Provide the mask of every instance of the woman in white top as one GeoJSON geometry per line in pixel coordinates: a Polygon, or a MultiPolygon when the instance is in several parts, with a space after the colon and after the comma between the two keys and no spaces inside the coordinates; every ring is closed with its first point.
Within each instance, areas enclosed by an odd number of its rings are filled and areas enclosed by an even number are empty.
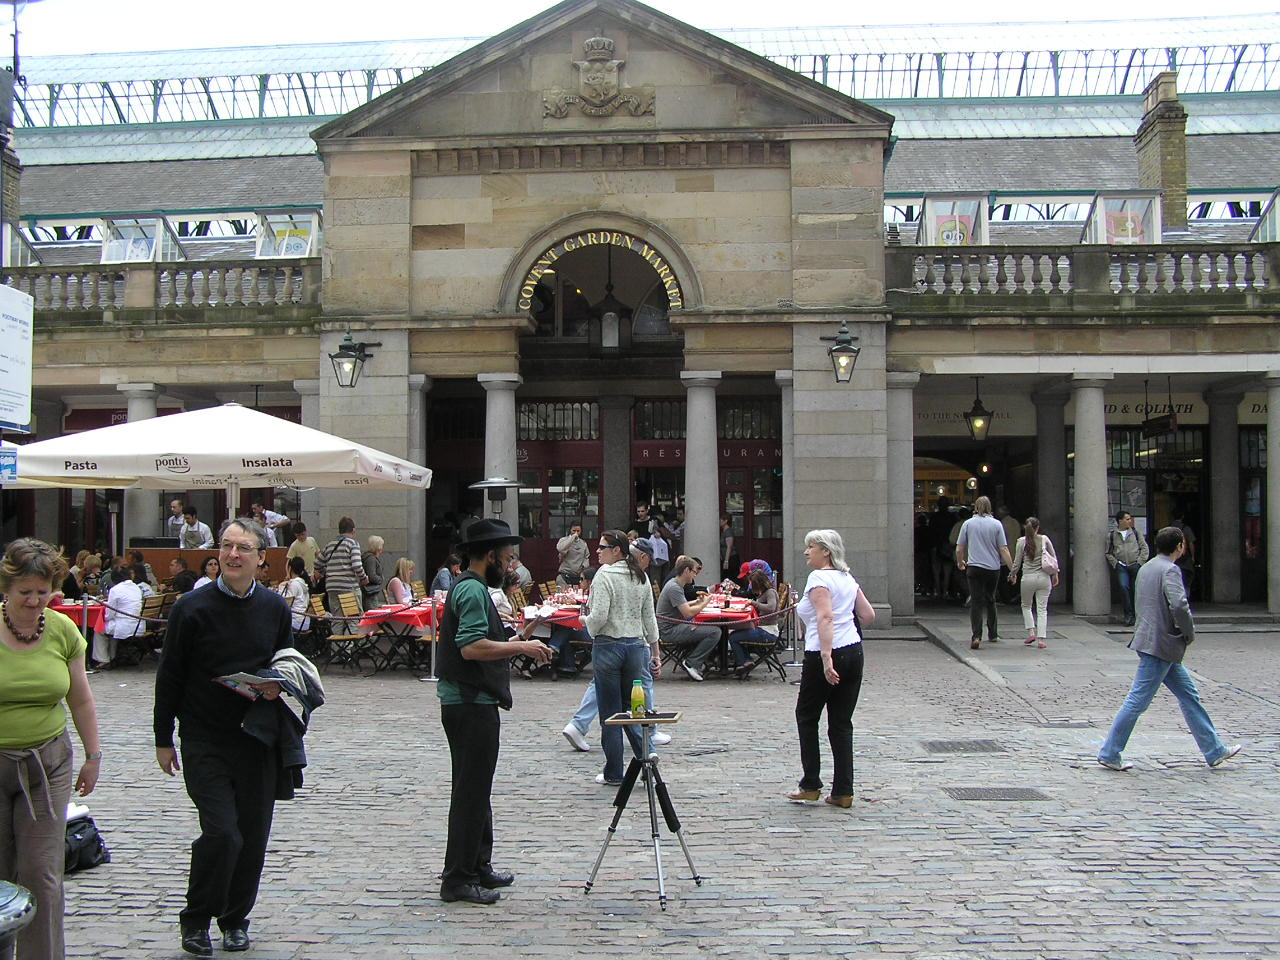
{"type": "Polygon", "coordinates": [[[286,601],[292,613],[292,629],[296,632],[304,632],[310,629],[310,617],[306,615],[310,601],[310,592],[305,575],[305,562],[301,556],[294,556],[288,563],[291,576],[278,585],[277,591],[286,601]]]}
{"type": "Polygon", "coordinates": [[[823,708],[827,713],[827,729],[834,765],[831,793],[824,799],[827,804],[848,808],[852,803],[852,716],[857,703],[863,672],[863,655],[860,628],[874,622],[875,611],[847,567],[842,539],[835,530],[814,530],[806,534],[804,556],[811,569],[797,611],[803,628],[805,649],[796,713],[803,775],[797,789],[787,794],[790,801],[818,801],[822,788],[818,726],[823,708]]]}
{"type": "Polygon", "coordinates": [[[217,557],[207,557],[201,565],[202,575],[195,583],[192,589],[198,589],[216,580],[220,574],[220,564],[217,557]]]}
{"type": "Polygon", "coordinates": [[[397,605],[404,605],[411,604],[413,600],[411,583],[415,567],[413,561],[405,557],[400,557],[396,563],[393,577],[387,585],[387,598],[389,603],[397,605]]]}
{"type": "Polygon", "coordinates": [[[145,629],[137,615],[141,612],[144,594],[140,582],[145,576],[145,569],[135,565],[116,568],[114,582],[107,595],[105,615],[105,631],[95,633],[93,644],[94,668],[101,669],[108,667],[116,657],[119,639],[134,637],[145,629]]]}
{"type": "Polygon", "coordinates": [[[1056,564],[1056,551],[1049,537],[1039,534],[1039,520],[1034,517],[1028,517],[1024,529],[1024,536],[1018,540],[1009,577],[1010,582],[1016,582],[1021,574],[1021,597],[1023,618],[1028,634],[1025,645],[1037,644],[1040,649],[1046,649],[1047,627],[1047,605],[1051,590],[1058,584],[1059,578],[1057,572],[1051,576],[1042,569],[1044,556],[1052,556],[1056,564]],[[1035,606],[1035,616],[1032,606],[1034,600],[1035,606]]]}

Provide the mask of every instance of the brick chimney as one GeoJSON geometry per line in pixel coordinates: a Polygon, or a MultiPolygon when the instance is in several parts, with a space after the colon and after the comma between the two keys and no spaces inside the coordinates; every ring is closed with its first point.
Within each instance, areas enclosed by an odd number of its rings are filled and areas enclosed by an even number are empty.
{"type": "Polygon", "coordinates": [[[1163,224],[1166,229],[1183,230],[1187,229],[1187,215],[1186,112],[1178,99],[1175,72],[1167,71],[1157,75],[1144,90],[1144,115],[1134,140],[1138,157],[1140,188],[1163,191],[1163,224]]]}

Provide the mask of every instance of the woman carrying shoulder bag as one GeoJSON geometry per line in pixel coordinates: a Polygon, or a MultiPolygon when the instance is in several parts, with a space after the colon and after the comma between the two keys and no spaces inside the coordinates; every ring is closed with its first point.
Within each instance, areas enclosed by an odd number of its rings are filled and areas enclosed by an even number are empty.
{"type": "Polygon", "coordinates": [[[1041,649],[1046,649],[1047,627],[1047,605],[1051,590],[1059,583],[1059,567],[1055,549],[1050,539],[1039,533],[1039,520],[1028,516],[1024,529],[1024,536],[1018,540],[1009,579],[1013,584],[1021,574],[1021,599],[1024,624],[1029,634],[1023,645],[1035,644],[1041,649]],[[1034,616],[1032,605],[1034,600],[1035,605],[1034,616]]]}

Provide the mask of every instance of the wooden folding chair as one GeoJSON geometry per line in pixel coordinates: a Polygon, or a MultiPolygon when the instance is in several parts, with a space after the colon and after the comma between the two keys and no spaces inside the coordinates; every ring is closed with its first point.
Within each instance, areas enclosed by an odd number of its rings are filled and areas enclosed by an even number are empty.
{"type": "Polygon", "coordinates": [[[321,596],[317,594],[310,596],[307,612],[308,622],[306,629],[294,631],[295,646],[318,664],[326,663],[330,654],[330,650],[327,642],[330,634],[330,621],[321,596]]]}
{"type": "Polygon", "coordinates": [[[417,600],[427,597],[427,589],[424,581],[419,579],[414,579],[410,584],[412,599],[417,600]]]}
{"type": "Polygon", "coordinates": [[[145,596],[138,616],[142,618],[140,632],[129,638],[121,638],[118,643],[117,658],[122,664],[131,665],[139,664],[148,656],[155,656],[158,649],[163,643],[164,625],[160,620],[164,597],[160,595],[145,596]]]}
{"type": "Polygon", "coordinates": [[[751,665],[752,669],[763,664],[771,671],[776,671],[784,682],[787,678],[786,670],[780,655],[789,648],[789,638],[784,633],[783,622],[794,614],[788,609],[790,602],[790,586],[782,582],[778,587],[779,601],[779,612],[777,622],[780,632],[770,641],[741,641],[743,649],[753,658],[751,665]]]}
{"type": "Polygon", "coordinates": [[[377,631],[366,635],[355,631],[363,612],[358,599],[355,593],[340,593],[338,597],[340,605],[340,611],[330,619],[334,630],[328,637],[329,663],[340,663],[359,669],[360,661],[365,656],[373,656],[377,642],[377,631]]]}

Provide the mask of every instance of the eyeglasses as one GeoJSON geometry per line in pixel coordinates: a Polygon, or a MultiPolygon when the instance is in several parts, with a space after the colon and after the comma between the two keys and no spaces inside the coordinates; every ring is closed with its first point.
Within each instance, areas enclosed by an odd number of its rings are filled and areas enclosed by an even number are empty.
{"type": "Polygon", "coordinates": [[[612,544],[605,542],[607,543],[600,543],[597,548],[597,550],[617,549],[621,549],[621,547],[617,545],[612,544]]]}
{"type": "Polygon", "coordinates": [[[223,541],[219,544],[221,550],[228,553],[236,553],[244,555],[254,554],[259,551],[258,545],[231,541],[223,541]]]}

